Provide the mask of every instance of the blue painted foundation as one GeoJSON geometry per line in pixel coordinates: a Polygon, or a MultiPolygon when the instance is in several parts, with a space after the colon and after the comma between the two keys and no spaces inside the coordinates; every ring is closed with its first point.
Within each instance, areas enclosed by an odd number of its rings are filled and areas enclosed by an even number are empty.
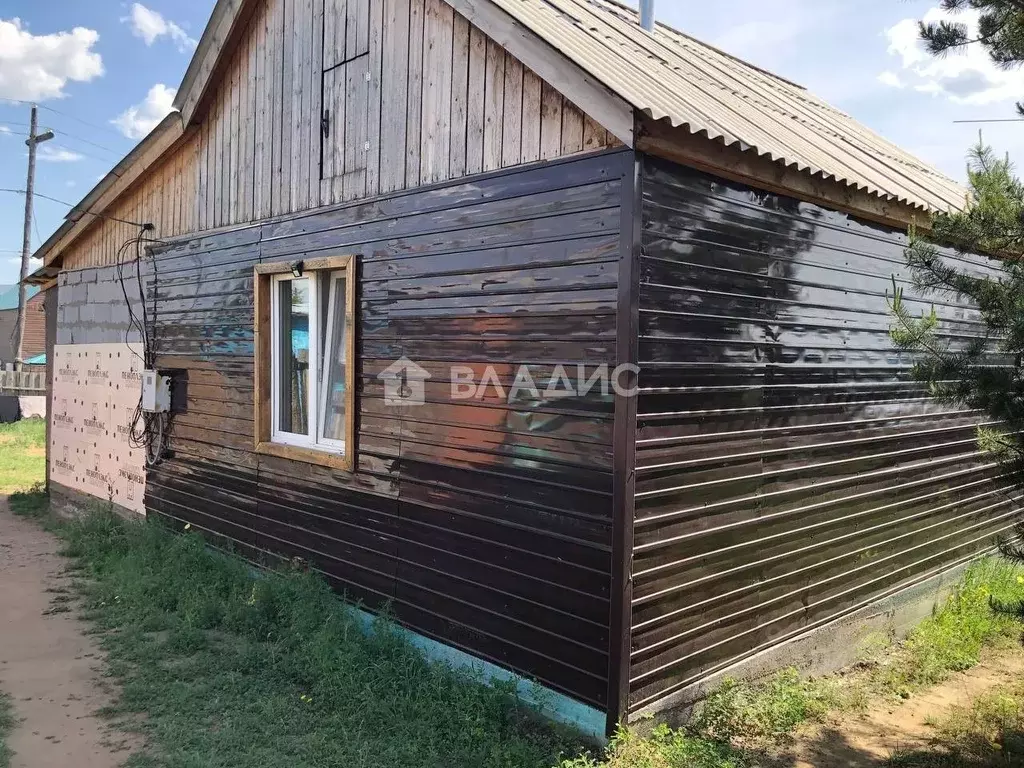
{"type": "MultiPolygon", "coordinates": [[[[487,685],[514,682],[517,696],[544,718],[573,727],[582,734],[598,743],[604,744],[607,740],[605,731],[606,719],[605,713],[491,663],[455,648],[417,633],[393,622],[387,622],[390,628],[419,650],[429,661],[445,664],[473,679],[487,685]]],[[[350,603],[344,603],[354,618],[361,624],[367,633],[375,632],[375,623],[386,619],[354,606],[350,603]]],[[[249,572],[261,579],[267,572],[254,565],[249,572]]],[[[211,551],[223,556],[231,556],[212,546],[211,551]]]]}
{"type": "MultiPolygon", "coordinates": [[[[389,626],[433,662],[445,664],[485,684],[514,682],[518,697],[545,718],[571,726],[590,738],[600,743],[605,743],[605,713],[493,664],[438,641],[431,639],[393,623],[389,626]]],[[[381,618],[361,609],[351,608],[353,614],[364,626],[367,632],[373,632],[375,623],[381,618]]]]}

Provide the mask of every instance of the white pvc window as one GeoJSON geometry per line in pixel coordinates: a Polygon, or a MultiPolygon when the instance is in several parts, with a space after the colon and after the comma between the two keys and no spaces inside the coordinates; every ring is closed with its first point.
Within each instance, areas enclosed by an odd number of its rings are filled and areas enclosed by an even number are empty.
{"type": "Polygon", "coordinates": [[[346,320],[346,271],[310,271],[298,277],[288,273],[273,275],[271,279],[271,442],[344,454],[346,449],[347,419],[351,417],[346,412],[347,393],[346,320]]]}

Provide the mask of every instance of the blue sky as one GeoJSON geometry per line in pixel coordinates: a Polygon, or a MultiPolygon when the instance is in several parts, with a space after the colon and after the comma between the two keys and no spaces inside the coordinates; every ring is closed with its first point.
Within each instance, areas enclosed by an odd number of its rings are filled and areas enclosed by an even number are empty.
{"type": "MultiPolygon", "coordinates": [[[[193,39],[199,37],[213,6],[213,0],[146,0],[141,15],[131,4],[104,0],[4,0],[0,5],[0,188],[24,189],[27,157],[24,141],[29,117],[29,106],[9,99],[38,100],[41,126],[54,129],[58,138],[41,146],[36,183],[37,192],[75,204],[137,141],[141,132],[157,117],[146,106],[154,85],[168,88],[155,91],[149,103],[159,111],[167,105],[186,68],[193,49],[193,39]]],[[[0,283],[16,282],[22,237],[23,196],[0,192],[0,283]]],[[[69,206],[36,198],[36,225],[32,235],[33,249],[59,225],[69,206]]]]}
{"type": "MultiPolygon", "coordinates": [[[[915,21],[938,18],[938,0],[869,0],[861,4],[842,0],[731,0],[727,3],[705,3],[694,0],[657,0],[659,18],[688,33],[797,82],[956,179],[963,179],[963,154],[983,127],[986,141],[1024,163],[1024,123],[957,125],[953,120],[1014,117],[1013,101],[1024,98],[1024,72],[1002,72],[988,63],[981,51],[937,61],[922,53],[915,40],[915,21]]],[[[146,0],[142,4],[95,0],[5,0],[0,7],[0,188],[24,188],[26,151],[20,135],[25,133],[29,107],[10,99],[37,100],[41,105],[41,124],[56,131],[58,138],[43,147],[37,175],[37,192],[74,204],[166,111],[215,0],[146,0]]],[[[21,240],[22,196],[0,192],[0,284],[16,280],[21,240]]],[[[59,225],[68,206],[37,198],[33,248],[59,225]]]]}

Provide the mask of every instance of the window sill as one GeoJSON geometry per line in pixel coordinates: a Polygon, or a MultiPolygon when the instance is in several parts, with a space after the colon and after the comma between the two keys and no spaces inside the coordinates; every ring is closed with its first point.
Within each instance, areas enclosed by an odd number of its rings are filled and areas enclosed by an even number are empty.
{"type": "Polygon", "coordinates": [[[272,442],[265,441],[256,443],[256,453],[327,467],[346,472],[353,472],[353,463],[350,454],[343,455],[315,449],[272,442]]]}

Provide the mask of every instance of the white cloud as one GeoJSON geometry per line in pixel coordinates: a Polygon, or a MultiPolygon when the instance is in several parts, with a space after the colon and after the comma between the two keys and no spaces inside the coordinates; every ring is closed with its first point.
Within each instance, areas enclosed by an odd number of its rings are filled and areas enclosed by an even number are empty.
{"type": "Polygon", "coordinates": [[[37,155],[37,159],[42,162],[68,163],[82,160],[84,156],[78,153],[62,147],[54,147],[44,144],[38,147],[37,155]]]}
{"type": "Polygon", "coordinates": [[[173,110],[173,100],[177,91],[161,83],[157,83],[149,90],[144,101],[130,107],[115,118],[111,122],[118,127],[125,136],[132,139],[140,139],[144,137],[169,113],[173,110]]]}
{"type": "Polygon", "coordinates": [[[904,84],[897,74],[887,70],[878,75],[877,80],[883,84],[895,88],[903,88],[904,84]]]}
{"type": "Polygon", "coordinates": [[[68,180],[65,182],[65,186],[69,188],[73,188],[77,186],[77,182],[73,180],[68,180]]]}
{"type": "MultiPolygon", "coordinates": [[[[885,30],[888,41],[888,53],[899,58],[903,77],[898,79],[922,93],[944,96],[954,103],[976,105],[1014,101],[1024,96],[1024,71],[1017,69],[1001,69],[992,62],[983,47],[975,44],[942,57],[933,56],[925,50],[919,38],[918,20],[907,17],[885,30]]],[[[977,37],[979,12],[971,10],[953,14],[934,7],[926,12],[922,20],[926,23],[951,20],[966,24],[970,38],[977,37]]],[[[878,79],[891,86],[883,77],[889,73],[882,73],[878,79]]]]}
{"type": "Polygon", "coordinates": [[[76,26],[72,31],[37,36],[29,32],[18,17],[10,20],[0,19],[0,99],[14,99],[38,101],[64,96],[64,89],[68,81],[87,82],[102,75],[104,71],[101,55],[92,49],[100,37],[95,30],[76,26]]]}
{"type": "Polygon", "coordinates": [[[3,135],[11,134],[12,130],[8,127],[3,125],[0,125],[0,134],[5,134],[3,135]]]}
{"type": "Polygon", "coordinates": [[[151,46],[159,38],[166,35],[173,41],[181,52],[186,52],[192,49],[197,45],[197,41],[189,36],[183,28],[173,22],[166,19],[158,12],[150,9],[137,2],[132,4],[130,16],[121,18],[122,22],[130,23],[134,35],[143,39],[147,46],[151,46]]]}

